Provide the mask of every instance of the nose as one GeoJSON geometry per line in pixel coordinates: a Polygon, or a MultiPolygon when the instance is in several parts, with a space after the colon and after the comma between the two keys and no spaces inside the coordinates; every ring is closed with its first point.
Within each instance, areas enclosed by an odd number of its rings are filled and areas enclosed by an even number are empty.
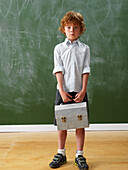
{"type": "Polygon", "coordinates": [[[74,32],[74,27],[71,27],[71,32],[74,32]]]}

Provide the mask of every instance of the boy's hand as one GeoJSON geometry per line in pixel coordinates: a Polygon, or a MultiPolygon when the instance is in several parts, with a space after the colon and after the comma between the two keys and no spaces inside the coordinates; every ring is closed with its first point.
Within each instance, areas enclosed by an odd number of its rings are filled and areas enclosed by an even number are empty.
{"type": "Polygon", "coordinates": [[[83,91],[78,92],[75,96],[75,99],[72,99],[76,102],[82,103],[81,102],[83,101],[85,94],[83,91]]]}
{"type": "Polygon", "coordinates": [[[63,91],[61,92],[61,96],[62,98],[64,103],[67,103],[68,101],[72,101],[72,96],[65,91],[63,91]]]}

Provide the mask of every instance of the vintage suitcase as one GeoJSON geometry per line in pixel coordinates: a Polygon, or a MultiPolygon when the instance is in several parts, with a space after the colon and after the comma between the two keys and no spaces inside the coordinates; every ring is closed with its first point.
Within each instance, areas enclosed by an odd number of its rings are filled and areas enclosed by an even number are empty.
{"type": "Polygon", "coordinates": [[[75,129],[80,128],[84,128],[89,126],[88,117],[87,109],[87,105],[86,102],[84,102],[80,103],[67,104],[59,105],[55,105],[55,115],[57,122],[57,129],[60,130],[75,129]]]}

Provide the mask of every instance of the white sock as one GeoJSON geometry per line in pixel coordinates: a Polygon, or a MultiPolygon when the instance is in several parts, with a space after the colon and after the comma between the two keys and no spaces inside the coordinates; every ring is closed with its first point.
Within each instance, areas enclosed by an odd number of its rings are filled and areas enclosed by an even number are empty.
{"type": "Polygon", "coordinates": [[[58,153],[62,154],[64,157],[66,155],[65,152],[67,150],[63,149],[58,149],[58,153]]]}
{"type": "Polygon", "coordinates": [[[84,156],[83,155],[83,151],[76,151],[76,157],[78,157],[80,155],[84,156]]]}

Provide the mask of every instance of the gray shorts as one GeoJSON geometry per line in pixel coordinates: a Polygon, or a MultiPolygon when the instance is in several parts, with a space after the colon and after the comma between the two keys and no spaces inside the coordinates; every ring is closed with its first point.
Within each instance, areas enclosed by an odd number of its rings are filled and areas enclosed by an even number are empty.
{"type": "MultiPolygon", "coordinates": [[[[61,103],[65,104],[69,104],[76,103],[75,101],[70,101],[66,103],[63,103],[63,101],[60,94],[59,90],[57,89],[55,103],[55,105],[60,105],[61,103]]],[[[88,117],[89,115],[89,111],[88,102],[87,93],[86,93],[84,98],[82,102],[86,102],[87,103],[88,117]]],[[[79,92],[68,92],[73,98],[74,99],[76,94],[79,92]]],[[[54,114],[54,125],[57,126],[57,124],[56,119],[54,114]]]]}

